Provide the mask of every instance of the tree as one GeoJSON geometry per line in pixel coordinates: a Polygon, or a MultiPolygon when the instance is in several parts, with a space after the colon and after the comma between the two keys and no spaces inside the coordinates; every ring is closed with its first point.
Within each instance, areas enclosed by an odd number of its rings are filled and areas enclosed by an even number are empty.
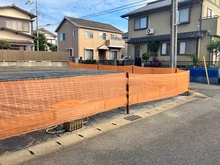
{"type": "Polygon", "coordinates": [[[150,58],[150,53],[148,52],[144,52],[142,55],[142,59],[146,61],[146,65],[147,63],[147,62],[150,58]]]}
{"type": "Polygon", "coordinates": [[[51,43],[47,43],[47,45],[52,52],[56,52],[57,50],[57,45],[55,45],[51,43]]]}
{"type": "Polygon", "coordinates": [[[159,42],[155,41],[151,41],[147,43],[148,47],[151,52],[153,52],[154,55],[156,55],[157,50],[158,52],[159,46],[159,42]]]}
{"type": "Polygon", "coordinates": [[[0,40],[0,49],[11,49],[11,45],[8,41],[2,40],[0,40]]]}
{"type": "MultiPolygon", "coordinates": [[[[39,51],[46,51],[47,43],[47,41],[44,33],[38,33],[39,46],[39,51]]],[[[37,39],[34,41],[35,45],[35,50],[37,50],[37,39]]],[[[37,33],[35,32],[34,31],[34,36],[37,36],[37,33]]]]}
{"type": "Polygon", "coordinates": [[[191,54],[191,58],[194,66],[195,67],[198,65],[199,59],[197,55],[193,54],[192,56],[191,54]]]}
{"type": "Polygon", "coordinates": [[[214,55],[212,54],[216,54],[216,59],[219,52],[220,54],[220,38],[215,38],[209,42],[206,46],[206,47],[210,54],[211,52],[212,56],[214,55]]]}

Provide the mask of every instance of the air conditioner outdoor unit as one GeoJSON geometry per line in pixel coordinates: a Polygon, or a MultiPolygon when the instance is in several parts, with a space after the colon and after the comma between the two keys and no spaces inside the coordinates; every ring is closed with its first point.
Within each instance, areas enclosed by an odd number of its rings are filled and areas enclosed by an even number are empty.
{"type": "Polygon", "coordinates": [[[154,34],[155,30],[154,28],[150,28],[146,29],[146,34],[154,34]]]}

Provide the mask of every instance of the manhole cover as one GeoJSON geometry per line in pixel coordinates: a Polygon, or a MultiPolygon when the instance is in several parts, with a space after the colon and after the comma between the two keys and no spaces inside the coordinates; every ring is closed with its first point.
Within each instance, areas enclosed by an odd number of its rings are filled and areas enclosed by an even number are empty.
{"type": "Polygon", "coordinates": [[[142,117],[137,115],[132,115],[124,118],[124,119],[131,121],[137,120],[138,119],[142,117]]]}

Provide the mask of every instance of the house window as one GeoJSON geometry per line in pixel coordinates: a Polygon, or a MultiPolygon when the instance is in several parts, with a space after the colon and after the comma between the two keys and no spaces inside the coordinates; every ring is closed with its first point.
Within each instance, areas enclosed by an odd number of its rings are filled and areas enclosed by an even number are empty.
{"type": "Polygon", "coordinates": [[[110,59],[111,60],[117,60],[118,51],[116,50],[111,50],[110,59]]]}
{"type": "Polygon", "coordinates": [[[213,18],[214,16],[214,11],[213,11],[209,8],[207,8],[207,17],[209,18],[213,18]]]}
{"type": "Polygon", "coordinates": [[[177,47],[178,51],[178,54],[181,55],[187,55],[196,54],[197,52],[196,47],[197,49],[197,40],[187,40],[189,41],[184,41],[178,42],[178,49],[177,47]]]}
{"type": "Polygon", "coordinates": [[[177,20],[178,18],[177,22],[180,23],[185,23],[189,22],[189,13],[190,9],[188,8],[184,8],[186,9],[182,9],[178,10],[177,15],[178,15],[177,20]]]}
{"type": "Polygon", "coordinates": [[[73,30],[73,36],[76,36],[76,32],[77,31],[73,30]]]}
{"type": "Polygon", "coordinates": [[[106,33],[104,33],[100,32],[99,35],[99,39],[102,40],[106,40],[106,33]]]}
{"type": "Polygon", "coordinates": [[[179,54],[186,54],[186,42],[180,42],[179,45],[179,54]]]}
{"type": "Polygon", "coordinates": [[[25,21],[16,20],[6,19],[6,27],[17,31],[28,32],[29,32],[29,22],[25,21]]]}
{"type": "Polygon", "coordinates": [[[93,49],[85,49],[85,60],[89,59],[93,59],[93,49]]]}
{"type": "Polygon", "coordinates": [[[65,33],[61,33],[60,36],[60,41],[62,41],[66,40],[65,33]]]}
{"type": "Polygon", "coordinates": [[[70,57],[74,57],[73,48],[67,48],[67,49],[69,56],[70,57]]]}
{"type": "Polygon", "coordinates": [[[85,38],[93,38],[93,32],[91,31],[85,31],[85,38]]]}
{"type": "Polygon", "coordinates": [[[170,53],[170,43],[162,43],[161,46],[161,55],[169,55],[170,53]]]}
{"type": "Polygon", "coordinates": [[[110,37],[111,40],[122,40],[115,34],[111,34],[110,37]]]}
{"type": "Polygon", "coordinates": [[[134,24],[134,26],[135,30],[147,28],[148,24],[147,26],[148,17],[142,17],[144,18],[139,18],[135,19],[134,24]]]}

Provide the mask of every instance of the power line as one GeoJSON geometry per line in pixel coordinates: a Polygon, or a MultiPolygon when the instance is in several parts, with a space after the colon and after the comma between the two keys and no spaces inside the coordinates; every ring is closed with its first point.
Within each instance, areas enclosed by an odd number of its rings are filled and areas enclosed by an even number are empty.
{"type": "Polygon", "coordinates": [[[111,9],[104,11],[99,12],[92,14],[86,15],[80,18],[89,18],[98,16],[111,13],[118,11],[123,10],[130,8],[131,8],[143,5],[146,3],[146,0],[142,0],[142,1],[137,2],[126,5],[111,9]]]}

